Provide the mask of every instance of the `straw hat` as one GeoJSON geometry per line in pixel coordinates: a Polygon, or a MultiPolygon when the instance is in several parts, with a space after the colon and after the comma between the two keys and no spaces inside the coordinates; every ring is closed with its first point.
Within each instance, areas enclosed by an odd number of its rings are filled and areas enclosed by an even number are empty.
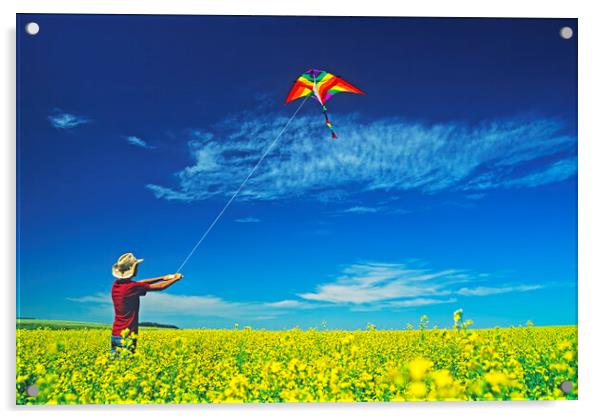
{"type": "Polygon", "coordinates": [[[128,279],[134,276],[137,264],[143,262],[144,259],[138,259],[131,253],[126,253],[121,255],[117,261],[112,267],[112,275],[119,279],[128,279]]]}

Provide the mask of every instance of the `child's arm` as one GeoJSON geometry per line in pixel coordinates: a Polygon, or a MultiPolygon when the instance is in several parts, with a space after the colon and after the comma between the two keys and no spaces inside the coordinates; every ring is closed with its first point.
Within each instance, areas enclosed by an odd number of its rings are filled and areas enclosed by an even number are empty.
{"type": "Polygon", "coordinates": [[[167,280],[168,275],[163,276],[154,278],[144,279],[136,281],[137,282],[141,283],[145,283],[152,284],[161,281],[167,280]]]}
{"type": "Polygon", "coordinates": [[[172,278],[170,279],[166,279],[161,282],[157,283],[154,283],[150,285],[150,291],[160,291],[166,289],[172,285],[174,283],[180,280],[183,276],[182,274],[178,273],[175,274],[166,276],[165,278],[170,277],[172,278]]]}

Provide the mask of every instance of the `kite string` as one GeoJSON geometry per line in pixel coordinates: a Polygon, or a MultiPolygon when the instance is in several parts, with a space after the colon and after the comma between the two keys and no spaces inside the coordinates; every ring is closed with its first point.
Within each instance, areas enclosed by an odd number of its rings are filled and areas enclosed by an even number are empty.
{"type": "Polygon", "coordinates": [[[227,209],[243,188],[247,182],[253,175],[258,168],[290,124],[307,100],[312,95],[308,95],[304,99],[269,146],[267,148],[261,157],[251,171],[243,181],[238,188],[215,218],[183,261],[176,272],[180,272],[187,262],[220,219],[227,209]]]}

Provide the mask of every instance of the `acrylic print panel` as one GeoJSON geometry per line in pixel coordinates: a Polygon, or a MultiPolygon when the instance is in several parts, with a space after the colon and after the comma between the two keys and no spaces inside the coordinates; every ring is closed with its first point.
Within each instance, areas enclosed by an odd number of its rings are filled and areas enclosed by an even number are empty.
{"type": "Polygon", "coordinates": [[[171,16],[18,15],[18,266],[16,403],[47,404],[505,400],[577,399],[576,198],[577,156],[577,21],[573,19],[500,19],[171,16]]]}

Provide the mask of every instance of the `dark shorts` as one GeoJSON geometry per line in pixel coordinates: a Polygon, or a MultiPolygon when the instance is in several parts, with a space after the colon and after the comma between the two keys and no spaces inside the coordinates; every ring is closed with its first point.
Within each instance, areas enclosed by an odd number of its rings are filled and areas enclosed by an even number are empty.
{"type": "MultiPolygon", "coordinates": [[[[112,334],[111,339],[111,353],[116,353],[116,348],[125,348],[125,345],[124,338],[120,336],[113,336],[112,334]]],[[[136,339],[132,339],[130,345],[128,349],[132,352],[135,352],[137,341],[136,339]]]]}

